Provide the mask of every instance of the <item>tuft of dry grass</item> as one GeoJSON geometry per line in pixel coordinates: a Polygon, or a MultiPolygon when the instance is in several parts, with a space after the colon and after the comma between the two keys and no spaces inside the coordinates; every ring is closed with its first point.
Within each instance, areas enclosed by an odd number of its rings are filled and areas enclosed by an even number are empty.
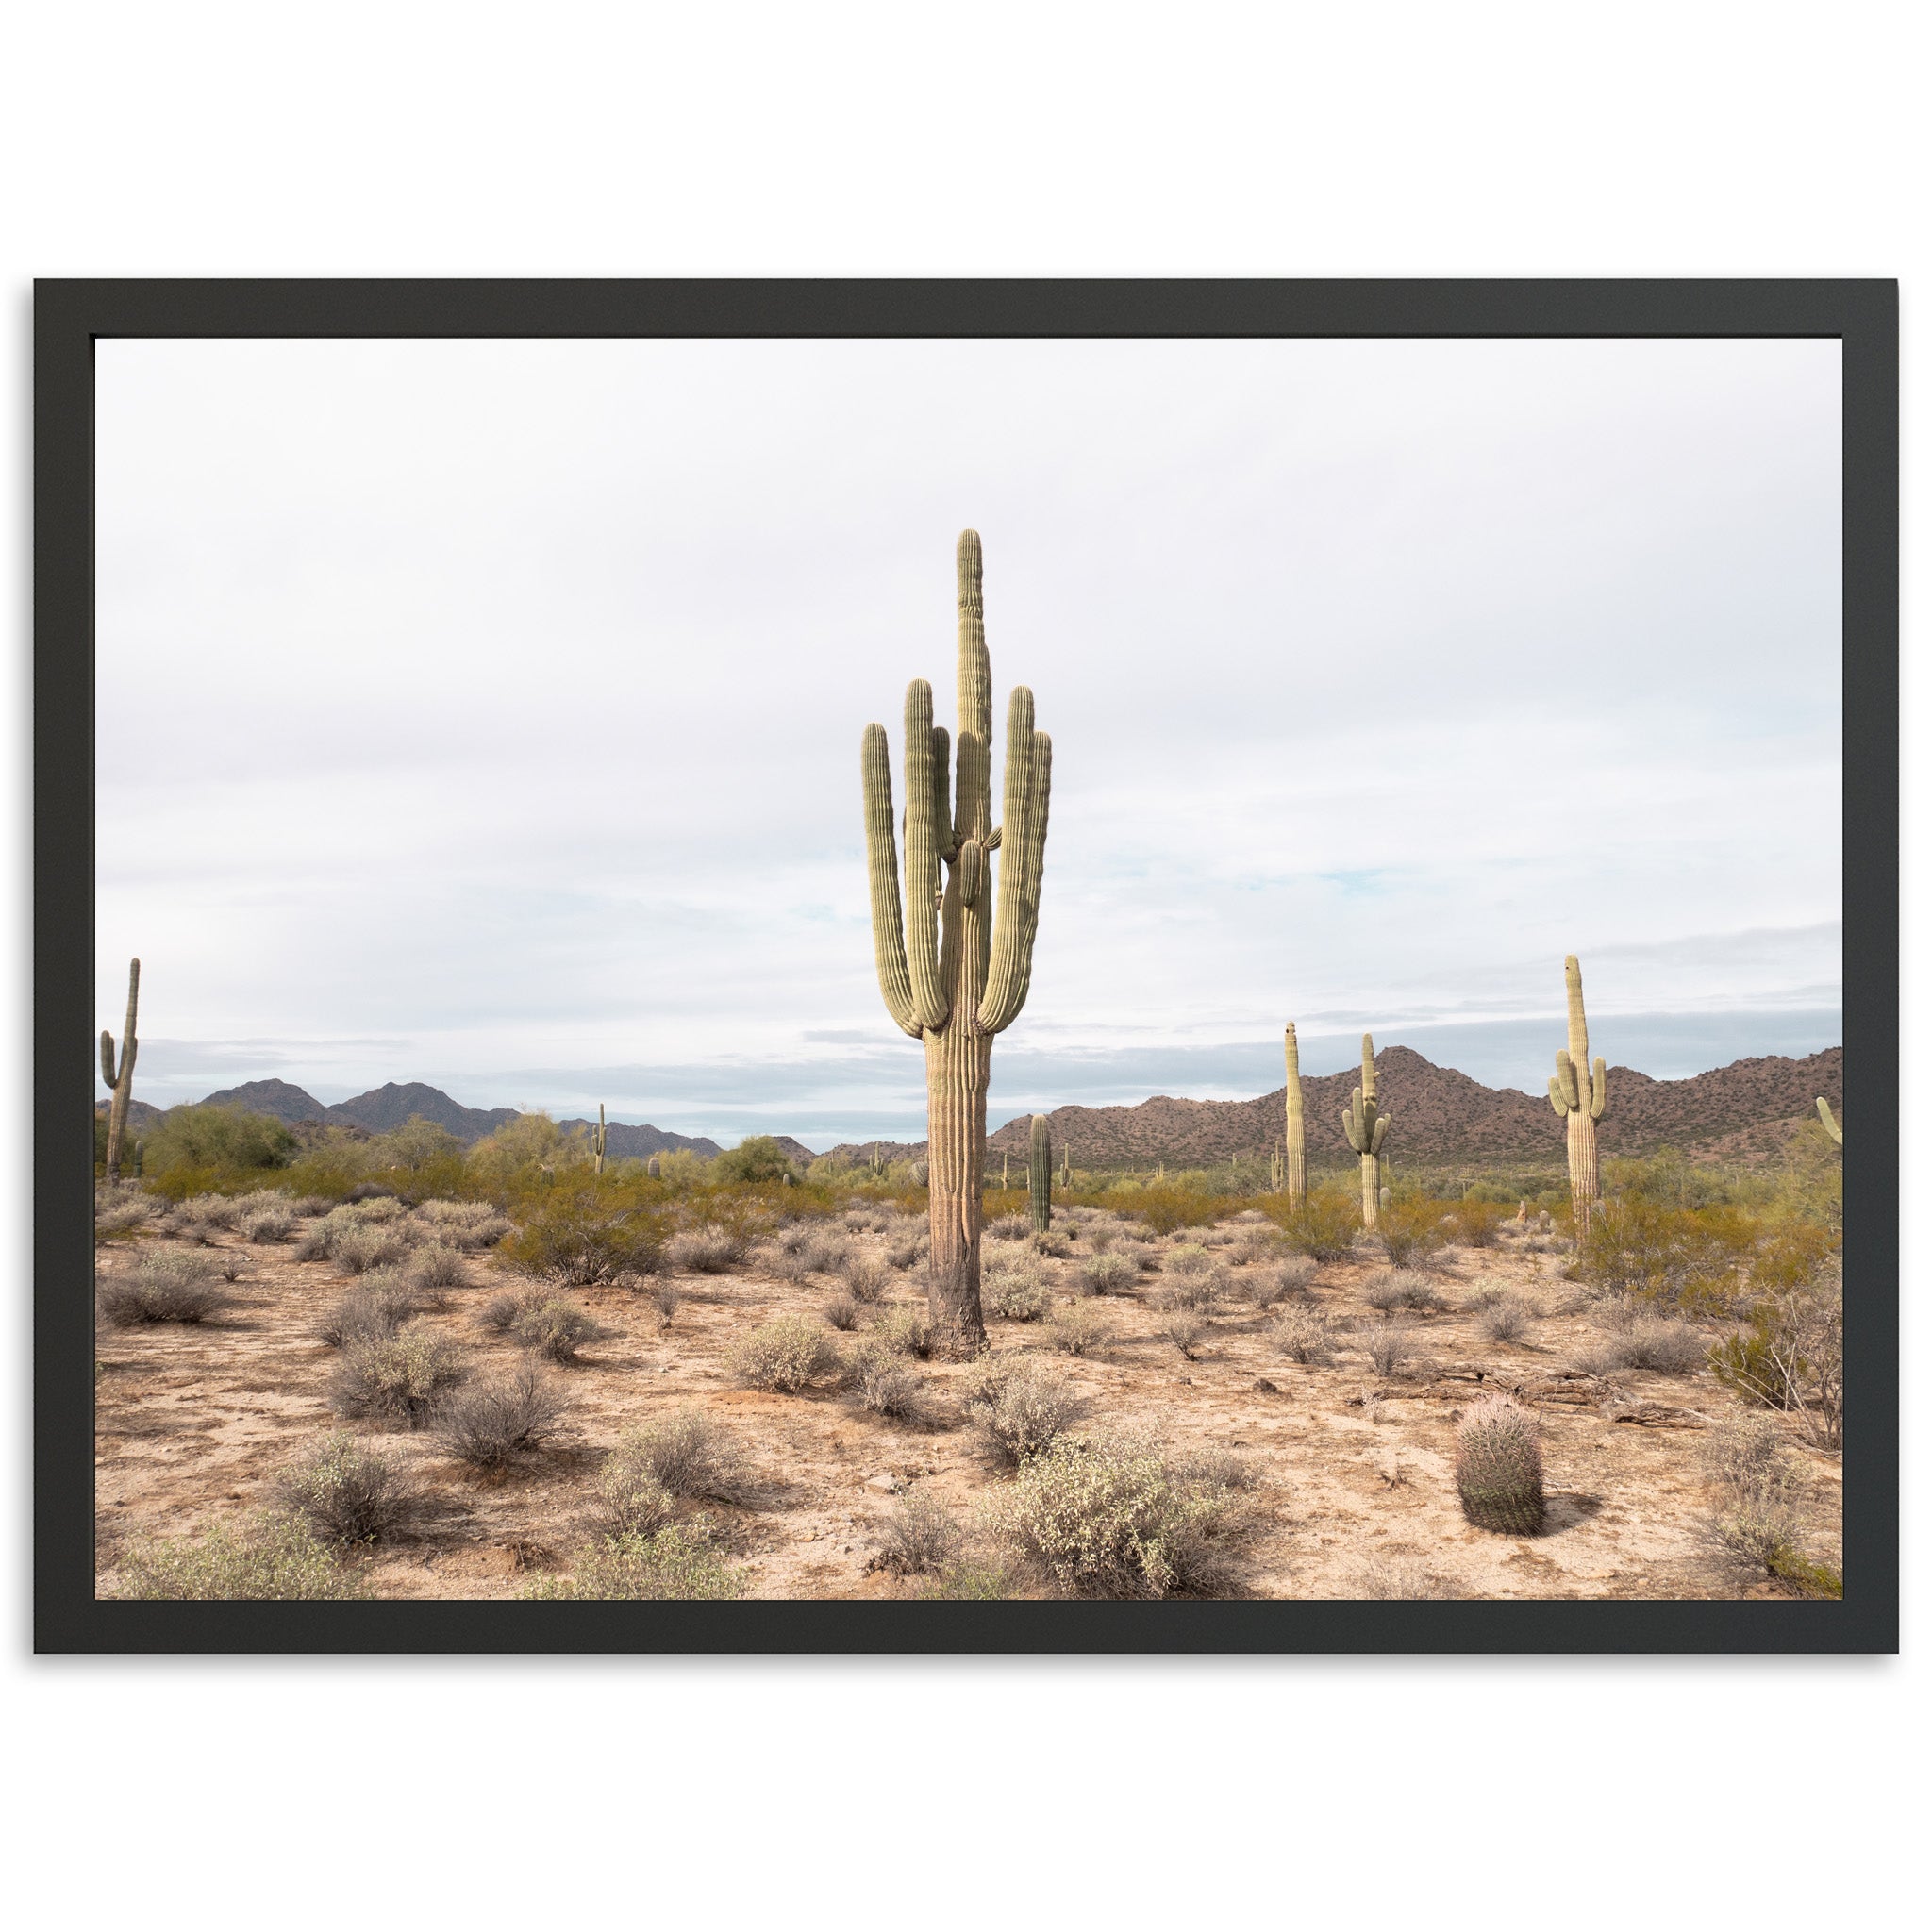
{"type": "Polygon", "coordinates": [[[102,1277],[97,1290],[97,1305],[102,1317],[114,1325],[123,1327],[163,1323],[200,1324],[225,1305],[229,1298],[216,1284],[220,1269],[209,1257],[162,1249],[144,1253],[132,1270],[102,1277]]]}
{"type": "Polygon", "coordinates": [[[916,1488],[899,1499],[880,1524],[870,1567],[903,1574],[931,1574],[941,1572],[957,1558],[963,1542],[963,1534],[953,1513],[929,1491],[916,1488]]]}
{"type": "Polygon", "coordinates": [[[447,1397],[436,1412],[435,1432],[445,1450],[458,1459],[483,1469],[497,1468],[537,1451],[550,1439],[566,1405],[558,1389],[531,1363],[505,1376],[469,1385],[447,1397]]]}
{"type": "Polygon", "coordinates": [[[1115,1338],[1113,1326],[1103,1312],[1090,1302],[1075,1300],[1066,1305],[1047,1324],[1046,1335],[1053,1346],[1061,1353],[1077,1357],[1095,1355],[1115,1338]]]}
{"type": "Polygon", "coordinates": [[[1325,1364],[1332,1360],[1336,1341],[1329,1322],[1320,1311],[1311,1307],[1291,1307],[1273,1322],[1268,1330],[1268,1339],[1275,1349],[1297,1363],[1314,1366],[1325,1364]]]}

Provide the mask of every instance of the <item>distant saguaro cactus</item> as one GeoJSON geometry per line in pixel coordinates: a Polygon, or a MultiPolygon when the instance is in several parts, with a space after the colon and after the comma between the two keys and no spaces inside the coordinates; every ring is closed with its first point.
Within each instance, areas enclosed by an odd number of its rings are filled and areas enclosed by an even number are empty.
{"type": "Polygon", "coordinates": [[[1500,1393],[1479,1397],[1465,1412],[1457,1436],[1456,1479],[1466,1517],[1477,1526],[1520,1535],[1534,1534],[1542,1527],[1545,1511],[1542,1461],[1536,1418],[1508,1397],[1500,1393]]]}
{"type": "Polygon", "coordinates": [[[906,701],[904,921],[887,734],[877,723],[865,727],[861,755],[872,913],[878,977],[888,1012],[904,1033],[923,1040],[926,1054],[930,1221],[929,1310],[933,1331],[951,1351],[977,1351],[986,1342],[979,1285],[986,1107],[991,1041],[1022,1010],[1031,976],[1050,793],[1051,741],[1035,727],[1032,692],[1016,686],[1008,711],[1003,823],[991,824],[991,677],[984,632],[981,542],[976,531],[960,535],[957,555],[958,730],[956,781],[948,770],[949,736],[932,722],[932,688],[922,678],[908,685],[906,701]],[[995,908],[991,855],[1002,846],[995,908]]]}
{"type": "Polygon", "coordinates": [[[1036,1233],[1047,1232],[1051,1223],[1052,1154],[1049,1121],[1046,1116],[1035,1114],[1031,1119],[1028,1167],[1029,1206],[1032,1227],[1036,1233]]]}
{"type": "Polygon", "coordinates": [[[1361,1202],[1364,1226],[1371,1229],[1377,1225],[1380,1198],[1380,1154],[1391,1116],[1381,1113],[1376,1101],[1376,1083],[1372,1035],[1365,1033],[1362,1041],[1362,1080],[1353,1092],[1351,1105],[1341,1112],[1343,1130],[1349,1145],[1359,1157],[1361,1202]]]}
{"type": "Polygon", "coordinates": [[[1822,1123],[1833,1141],[1840,1145],[1844,1142],[1841,1124],[1834,1118],[1827,1100],[1823,1096],[1818,1096],[1816,1105],[1822,1123]]]}
{"type": "Polygon", "coordinates": [[[1607,1074],[1603,1058],[1591,1061],[1579,962],[1574,955],[1566,957],[1564,967],[1568,1004],[1568,1048],[1556,1052],[1557,1075],[1548,1083],[1552,1108],[1565,1122],[1574,1231],[1579,1244],[1587,1238],[1599,1187],[1595,1122],[1602,1117],[1606,1104],[1607,1074]]]}
{"type": "Polygon", "coordinates": [[[594,1171],[599,1175],[603,1174],[607,1142],[607,1129],[605,1122],[605,1106],[600,1102],[598,1126],[591,1133],[591,1144],[594,1159],[594,1171]]]}
{"type": "Polygon", "coordinates": [[[646,1172],[648,1176],[652,1178],[658,1178],[661,1176],[661,1169],[659,1157],[654,1153],[646,1161],[646,1172]]]}
{"type": "Polygon", "coordinates": [[[138,957],[130,961],[127,1006],[118,1068],[111,1031],[104,1029],[100,1037],[102,1076],[112,1094],[105,1153],[106,1178],[111,1183],[120,1179],[122,1149],[131,1097],[132,1075],[138,1050],[136,1028],[141,964],[138,957]]]}
{"type": "Polygon", "coordinates": [[[1285,1091],[1285,1151],[1279,1185],[1286,1193],[1290,1209],[1299,1208],[1305,1201],[1307,1191],[1307,1169],[1303,1103],[1296,1028],[1291,1022],[1285,1028],[1286,1086],[1285,1091]]]}

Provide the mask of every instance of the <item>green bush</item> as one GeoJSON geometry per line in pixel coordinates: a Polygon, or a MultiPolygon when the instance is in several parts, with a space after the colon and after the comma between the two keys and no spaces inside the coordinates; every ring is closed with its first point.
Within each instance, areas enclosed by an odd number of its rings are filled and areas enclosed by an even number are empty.
{"type": "Polygon", "coordinates": [[[1339,1261],[1349,1257],[1361,1231],[1359,1201],[1336,1188],[1312,1188],[1297,1208],[1290,1208],[1284,1196],[1276,1196],[1266,1208],[1291,1248],[1318,1262],[1339,1261]]]}
{"type": "Polygon", "coordinates": [[[639,1195],[635,1182],[573,1175],[520,1199],[516,1205],[517,1227],[498,1244],[508,1263],[525,1273],[582,1286],[621,1276],[655,1273],[660,1264],[666,1231],[662,1211],[639,1195]]]}
{"type": "Polygon", "coordinates": [[[727,1183],[784,1182],[797,1178],[793,1165],[775,1139],[770,1136],[752,1136],[744,1140],[736,1147],[721,1153],[711,1162],[711,1178],[727,1183]]]}
{"type": "Polygon", "coordinates": [[[628,1472],[616,1478],[621,1482],[652,1480],[673,1496],[734,1501],[740,1498],[747,1479],[743,1454],[729,1433],[699,1408],[686,1407],[627,1430],[620,1438],[605,1466],[608,1471],[628,1472]]]}
{"type": "Polygon", "coordinates": [[[296,1138],[280,1120],[236,1105],[205,1105],[174,1107],[145,1139],[143,1176],[158,1184],[198,1171],[223,1174],[269,1169],[284,1164],[296,1151],[296,1138]]]}
{"type": "Polygon", "coordinates": [[[996,1530],[1060,1588],[1075,1595],[1108,1598],[1161,1598],[1180,1592],[1208,1593],[1221,1587],[1224,1569],[1216,1540],[1225,1524],[1226,1506],[1221,1491],[1183,1476],[1160,1451],[1129,1440],[1077,1441],[1064,1437],[1022,1466],[1010,1489],[993,1499],[989,1517],[996,1530]]]}
{"type": "Polygon", "coordinates": [[[363,1583],[297,1514],[263,1512],[238,1524],[217,1523],[198,1541],[184,1539],[155,1540],[134,1544],[117,1559],[118,1597],[130,1600],[258,1601],[355,1600],[370,1594],[363,1583]]]}
{"type": "Polygon", "coordinates": [[[614,1535],[580,1550],[568,1575],[536,1578],[520,1592],[522,1599],[563,1601],[625,1600],[725,1601],[742,1597],[749,1584],[745,1573],[727,1564],[713,1547],[702,1524],[664,1526],[650,1536],[614,1535]]]}

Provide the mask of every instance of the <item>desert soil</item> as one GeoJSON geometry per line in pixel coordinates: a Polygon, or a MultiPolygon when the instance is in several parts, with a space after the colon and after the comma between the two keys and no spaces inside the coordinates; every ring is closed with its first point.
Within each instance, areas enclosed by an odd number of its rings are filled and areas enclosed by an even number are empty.
{"type": "MultiPolygon", "coordinates": [[[[1154,1270],[1130,1293],[1099,1298],[1112,1339],[1082,1359],[1058,1355],[1041,1324],[989,1323],[994,1352],[1038,1352],[1087,1397],[1090,1424],[1142,1429],[1185,1453],[1211,1447],[1246,1457],[1258,1479],[1241,1498],[1240,1593],[1274,1599],[1361,1596],[1364,1574],[1420,1565],[1452,1593],[1483,1598],[1701,1598],[1794,1595],[1785,1585],[1726,1571],[1699,1534],[1713,1502],[1698,1473],[1706,1424],[1738,1404],[1706,1371],[1672,1377],[1623,1371],[1602,1382],[1561,1379],[1597,1336],[1584,1297],[1558,1274],[1563,1257],[1512,1237],[1494,1249],[1449,1248],[1432,1273],[1448,1310],[1420,1319],[1421,1373],[1382,1380],[1346,1334],[1331,1366],[1298,1366],[1270,1347],[1267,1316],[1239,1302],[1221,1304],[1192,1361],[1161,1334],[1154,1270]],[[1541,1413],[1551,1507],[1543,1534],[1519,1538],[1478,1530],[1462,1518],[1453,1475],[1455,1424],[1470,1397],[1491,1384],[1514,1389],[1541,1413]],[[1540,1312],[1522,1342],[1486,1341],[1466,1304],[1486,1287],[1520,1291],[1540,1312]]],[[[830,1278],[779,1279],[769,1242],[727,1274],[680,1277],[685,1298],[665,1328],[644,1285],[562,1290],[612,1332],[555,1374],[569,1392],[565,1424],[553,1448],[508,1473],[481,1476],[443,1455],[431,1434],[340,1422],[326,1399],[336,1354],[314,1337],[321,1317],[354,1283],[333,1265],[222,1237],[244,1264],[228,1308],[201,1326],[101,1327],[97,1344],[98,1591],[114,1591],[116,1554],[130,1537],[188,1534],[267,1501],[275,1472],[320,1435],[344,1425],[409,1469],[434,1506],[413,1531],[367,1557],[373,1591],[391,1598],[510,1598],[536,1570],[562,1567],[594,1526],[594,1479],[602,1457],[625,1427],[693,1404],[730,1428],[758,1478],[741,1505],[701,1506],[759,1598],[858,1599],[909,1595],[918,1583],[869,1566],[879,1524],[900,1492],[921,1484],[971,1521],[1004,1476],[959,1415],[959,1365],[921,1364],[934,1413],[920,1428],[872,1417],[838,1389],[781,1396],[731,1386],[726,1352],[754,1326],[782,1313],[819,1314],[841,1286],[830,1278]]],[[[476,1311],[508,1279],[485,1257],[441,1309],[420,1319],[460,1343],[474,1372],[514,1367],[519,1349],[478,1324],[476,1311]]],[[[1837,1565],[1840,1465],[1790,1433],[1808,1478],[1811,1554],[1837,1565]]],[[[1339,1325],[1375,1322],[1359,1292],[1380,1257],[1324,1265],[1312,1295],[1339,1325]]],[[[1092,1251],[1091,1227],[1078,1240],[1042,1272],[1067,1290],[1092,1251]]],[[[1228,1224],[1152,1242],[1153,1254],[1247,1230],[1228,1224]]],[[[913,1274],[900,1274],[886,1303],[924,1303],[913,1274]]],[[[125,1246],[102,1250],[103,1272],[132,1265],[125,1246]]],[[[883,1254],[887,1236],[866,1231],[843,1239],[883,1254]]],[[[1221,1247],[1237,1284],[1251,1266],[1221,1247]]]]}

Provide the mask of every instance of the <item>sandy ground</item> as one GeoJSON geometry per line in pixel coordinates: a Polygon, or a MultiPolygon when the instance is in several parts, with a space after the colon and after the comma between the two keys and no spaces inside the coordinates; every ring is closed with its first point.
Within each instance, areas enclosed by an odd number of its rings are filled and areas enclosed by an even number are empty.
{"type": "MultiPolygon", "coordinates": [[[[1707,1372],[1670,1377],[1624,1371],[1605,1384],[1566,1385],[1558,1378],[1596,1336],[1584,1299],[1556,1273],[1562,1259],[1510,1240],[1495,1250],[1448,1249],[1432,1273],[1449,1310],[1419,1321],[1421,1345],[1442,1372],[1378,1381],[1363,1352],[1345,1343],[1330,1367],[1297,1366],[1270,1347],[1267,1316],[1239,1302],[1221,1304],[1192,1362],[1159,1332],[1156,1270],[1132,1293],[1097,1299],[1114,1335],[1093,1357],[1059,1356],[1039,1324],[990,1323],[993,1350],[1038,1352],[1087,1396],[1091,1424],[1146,1429],[1181,1450],[1212,1445],[1248,1457],[1260,1479],[1241,1499],[1239,1592],[1279,1599],[1358,1596],[1364,1566],[1419,1562],[1457,1594],[1488,1598],[1693,1598],[1794,1595],[1784,1584],[1740,1576],[1708,1554],[1698,1529],[1712,1502],[1699,1475],[1700,1423],[1736,1406],[1707,1372]],[[1479,1376],[1520,1391],[1541,1413],[1551,1508],[1544,1533],[1524,1539],[1478,1530],[1463,1520],[1453,1479],[1454,1426],[1479,1376]],[[1465,1304],[1484,1287],[1518,1290],[1541,1312],[1520,1343],[1485,1341],[1465,1304]]],[[[920,1364],[933,1399],[932,1425],[914,1428],[871,1416],[835,1389],[784,1397],[732,1387],[724,1361],[732,1341],[779,1312],[818,1313],[841,1290],[831,1278],[777,1279],[769,1243],[725,1276],[679,1276],[685,1298],[667,1330],[644,1287],[563,1291],[613,1332],[556,1374],[570,1399],[555,1447],[508,1474],[481,1476],[445,1457],[430,1435],[346,1424],[409,1469],[431,1494],[431,1510],[408,1535],[368,1557],[371,1587],[396,1599],[512,1597],[533,1571],[562,1566],[591,1527],[599,1460],[625,1426],[693,1403],[729,1425],[757,1475],[743,1506],[703,1505],[757,1597],[844,1599],[910,1594],[915,1583],[869,1567],[879,1520],[910,1485],[926,1485],[970,1523],[1003,1476],[958,1414],[959,1366],[920,1364]]],[[[129,1536],[185,1534],[265,1501],[274,1474],[299,1449],[341,1424],[326,1403],[335,1353],[313,1337],[320,1318],[353,1283],[332,1265],[226,1238],[246,1262],[225,1312],[201,1326],[101,1327],[97,1349],[97,1488],[100,1592],[113,1591],[116,1552],[129,1536]]],[[[422,1323],[458,1341],[475,1371],[514,1366],[519,1349],[479,1326],[475,1311],[507,1280],[487,1258],[470,1261],[471,1281],[422,1323]]],[[[1810,1553],[1838,1564],[1839,1464],[1790,1436],[1810,1483],[1810,1553]]],[[[1359,1295],[1380,1257],[1324,1266],[1313,1297],[1338,1324],[1375,1321],[1359,1295]]],[[[1047,1276],[1071,1286],[1093,1245],[1085,1228],[1067,1259],[1044,1262],[1047,1276]]],[[[887,1305],[924,1300],[904,1274],[888,1289],[887,1305]]],[[[131,1248],[102,1249],[103,1272],[131,1265],[131,1248]]],[[[1204,1237],[1195,1229],[1152,1244],[1157,1256],[1204,1237]]],[[[851,1233],[852,1246],[884,1251],[885,1235],[851,1233]]],[[[1247,1265],[1221,1248],[1238,1282],[1247,1265]]]]}

